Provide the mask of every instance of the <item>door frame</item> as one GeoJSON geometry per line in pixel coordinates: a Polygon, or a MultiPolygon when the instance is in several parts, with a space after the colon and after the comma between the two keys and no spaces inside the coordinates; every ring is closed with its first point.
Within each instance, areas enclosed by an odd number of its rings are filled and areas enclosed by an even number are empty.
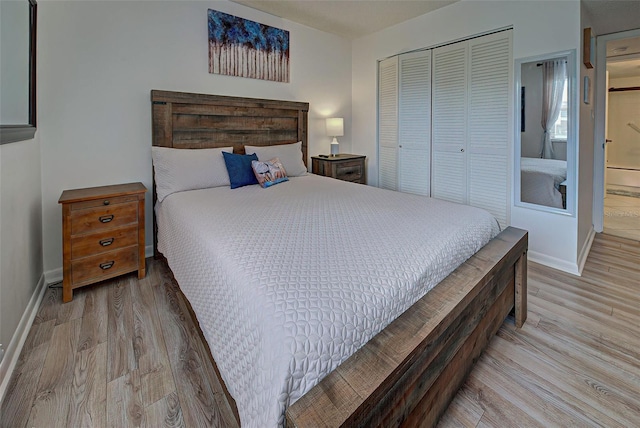
{"type": "Polygon", "coordinates": [[[594,147],[593,200],[593,211],[592,215],[594,230],[597,232],[603,232],[604,223],[605,167],[605,116],[607,107],[606,102],[606,94],[608,90],[606,83],[606,67],[607,63],[606,54],[606,45],[608,41],[636,37],[640,37],[640,29],[635,29],[596,37],[596,61],[595,84],[595,95],[596,99],[595,106],[594,147]]]}

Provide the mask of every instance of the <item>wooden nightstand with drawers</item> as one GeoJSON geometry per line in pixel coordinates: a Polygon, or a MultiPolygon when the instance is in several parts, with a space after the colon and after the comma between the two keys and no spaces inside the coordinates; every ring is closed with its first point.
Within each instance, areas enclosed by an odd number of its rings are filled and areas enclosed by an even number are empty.
{"type": "Polygon", "coordinates": [[[133,183],[63,191],[58,202],[62,205],[63,239],[63,302],[72,301],[74,289],[137,270],[139,279],[145,278],[145,194],[147,190],[143,183],[133,183]]]}
{"type": "Polygon", "coordinates": [[[324,176],[335,178],[340,180],[353,182],[362,184],[366,184],[366,179],[365,162],[366,156],[362,155],[344,154],[326,157],[316,156],[312,156],[312,173],[324,176]]]}

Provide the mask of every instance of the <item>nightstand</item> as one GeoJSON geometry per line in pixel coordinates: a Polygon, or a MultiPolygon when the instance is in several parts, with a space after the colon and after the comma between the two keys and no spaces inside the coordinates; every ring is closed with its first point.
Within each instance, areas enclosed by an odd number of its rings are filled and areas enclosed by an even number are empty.
{"type": "Polygon", "coordinates": [[[312,173],[338,179],[362,184],[366,184],[366,179],[365,162],[366,156],[362,155],[344,154],[326,157],[312,156],[312,173]]]}
{"type": "Polygon", "coordinates": [[[63,302],[72,301],[74,289],[137,270],[140,280],[145,277],[145,194],[148,189],[140,182],[126,184],[69,190],[64,190],[58,202],[62,205],[63,239],[63,302]]]}
{"type": "Polygon", "coordinates": [[[565,180],[559,184],[559,192],[561,193],[562,199],[562,206],[565,210],[566,208],[566,192],[567,180],[565,180]]]}

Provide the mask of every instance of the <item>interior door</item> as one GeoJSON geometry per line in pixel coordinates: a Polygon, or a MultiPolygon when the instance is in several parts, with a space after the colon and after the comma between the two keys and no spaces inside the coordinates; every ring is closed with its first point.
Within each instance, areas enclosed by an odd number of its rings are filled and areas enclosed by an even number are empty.
{"type": "Polygon", "coordinates": [[[468,113],[468,137],[467,150],[468,162],[469,204],[489,211],[499,222],[503,228],[509,225],[509,201],[511,177],[509,173],[510,145],[513,140],[512,131],[512,120],[513,110],[510,92],[512,77],[511,32],[501,32],[470,40],[469,44],[468,113]]]}
{"type": "Polygon", "coordinates": [[[379,64],[378,105],[378,130],[379,187],[392,190],[398,189],[398,97],[398,56],[383,60],[379,64]]]}
{"type": "Polygon", "coordinates": [[[604,165],[604,198],[607,199],[607,189],[608,175],[607,171],[608,161],[608,145],[613,141],[609,139],[608,134],[608,128],[609,106],[609,93],[608,89],[610,85],[609,78],[610,80],[609,71],[606,71],[606,75],[605,77],[606,81],[605,92],[605,119],[604,128],[605,132],[604,155],[605,162],[604,165]]]}
{"type": "Polygon", "coordinates": [[[431,51],[427,50],[399,55],[399,99],[398,166],[398,191],[430,196],[430,172],[431,98],[431,51]]]}
{"type": "Polygon", "coordinates": [[[432,171],[431,192],[433,197],[460,203],[467,203],[467,179],[466,156],[465,152],[467,137],[467,109],[468,43],[463,42],[433,49],[432,94],[432,171]]]}

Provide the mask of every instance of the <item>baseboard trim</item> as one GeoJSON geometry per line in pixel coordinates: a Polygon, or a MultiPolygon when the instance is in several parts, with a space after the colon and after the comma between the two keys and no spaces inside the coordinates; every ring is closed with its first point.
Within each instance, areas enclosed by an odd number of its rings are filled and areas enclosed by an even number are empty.
{"type": "Polygon", "coordinates": [[[577,263],[573,263],[566,260],[556,258],[544,254],[529,250],[527,254],[528,260],[537,263],[559,270],[575,275],[580,276],[580,272],[579,267],[577,263]]]}
{"type": "Polygon", "coordinates": [[[49,284],[60,282],[63,280],[63,271],[62,267],[58,267],[60,268],[53,269],[45,272],[44,274],[46,283],[49,284]]]}
{"type": "Polygon", "coordinates": [[[0,404],[3,400],[12,375],[34,319],[36,315],[45,292],[47,283],[44,274],[42,274],[28,304],[14,333],[10,343],[0,364],[0,404]]]}
{"type": "Polygon", "coordinates": [[[145,256],[146,258],[153,257],[154,255],[154,249],[153,245],[149,245],[145,247],[145,256]]]}
{"type": "Polygon", "coordinates": [[[585,241],[581,250],[578,256],[578,267],[579,271],[578,275],[582,275],[583,270],[591,248],[596,234],[595,230],[592,225],[585,241]]]}

